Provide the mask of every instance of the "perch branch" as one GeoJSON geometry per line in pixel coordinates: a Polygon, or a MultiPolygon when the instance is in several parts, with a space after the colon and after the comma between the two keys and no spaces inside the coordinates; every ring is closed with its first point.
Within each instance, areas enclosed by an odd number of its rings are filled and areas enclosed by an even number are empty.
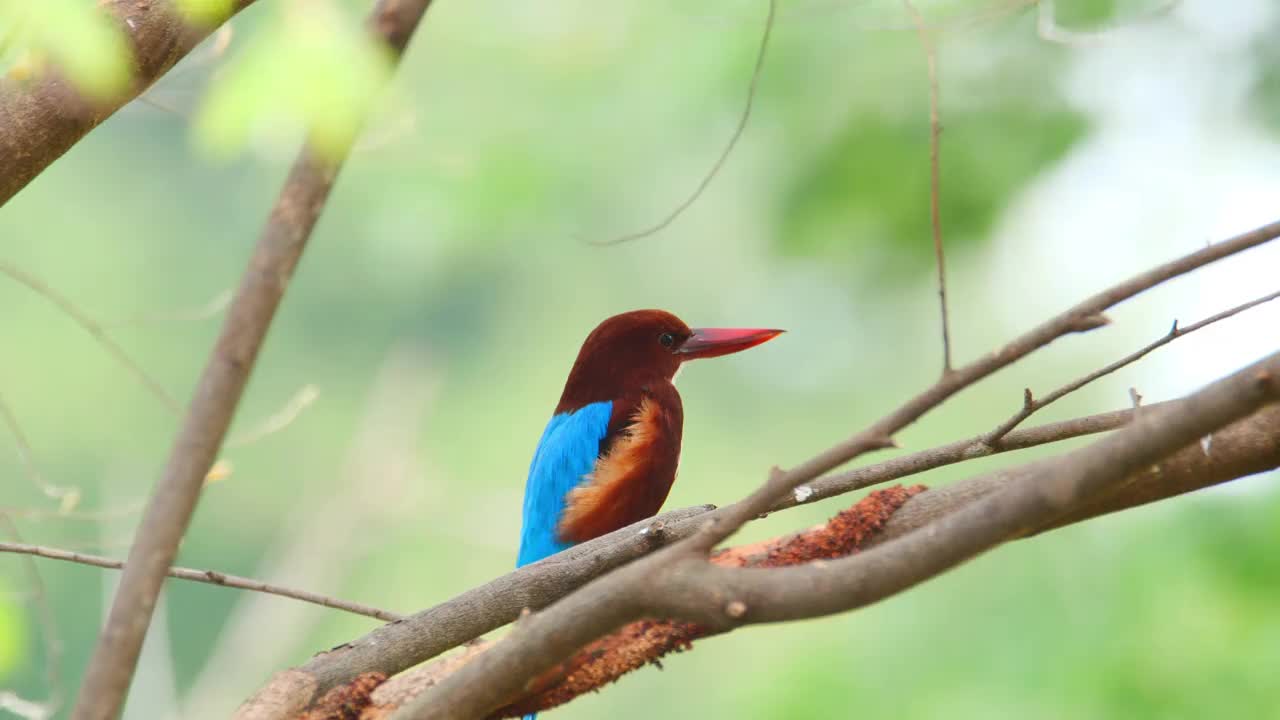
{"type": "MultiPolygon", "coordinates": [[[[276,595],[390,622],[404,619],[403,615],[362,604],[343,600],[308,591],[276,585],[253,579],[210,570],[203,570],[181,567],[172,567],[167,570],[168,577],[276,595]]],[[[0,553],[15,553],[109,569],[122,569],[126,563],[117,559],[18,542],[0,542],[0,553]]]]}
{"type": "Polygon", "coordinates": [[[1025,390],[1023,407],[999,426],[980,438],[981,443],[988,446],[998,446],[1009,432],[1032,414],[1061,398],[1099,379],[1135,362],[1155,350],[1179,338],[1262,304],[1280,298],[1280,291],[1278,291],[1231,308],[1188,326],[1180,328],[1176,320],[1164,336],[1127,356],[1058,388],[1041,398],[1035,398],[1029,388],[1025,390]]]}
{"type": "MultiPolygon", "coordinates": [[[[264,228],[200,380],[165,469],[150,498],[128,556],[112,607],[85,675],[72,716],[73,720],[113,720],[120,712],[160,590],[194,510],[207,473],[222,442],[275,312],[332,188],[346,150],[324,159],[307,144],[300,152],[264,228]]],[[[398,60],[431,0],[378,0],[367,25],[391,50],[398,60]]]]}
{"type": "Polygon", "coordinates": [[[171,0],[99,0],[99,4],[112,18],[128,40],[132,55],[133,81],[123,93],[107,99],[94,101],[84,97],[58,72],[52,71],[33,81],[25,81],[8,75],[0,76],[0,157],[6,158],[4,172],[0,173],[0,207],[7,202],[52,163],[92,130],[154,83],[201,42],[219,25],[252,4],[255,0],[232,0],[215,23],[198,27],[188,24],[171,0]]]}
{"type": "Polygon", "coordinates": [[[1125,487],[1128,476],[1280,398],[1280,356],[1278,352],[1161,410],[1144,412],[1125,428],[1086,447],[1031,466],[1034,470],[998,493],[987,495],[931,523],[928,527],[853,556],[820,564],[764,570],[722,568],[676,545],[591,582],[542,611],[522,619],[502,641],[390,715],[391,720],[482,717],[519,694],[529,680],[593,640],[631,620],[653,616],[690,621],[716,629],[821,616],[856,609],[908,589],[1006,541],[1048,528],[1125,487]]]}
{"type": "MultiPolygon", "coordinates": [[[[383,626],[356,640],[320,654],[299,667],[277,673],[235,716],[241,720],[277,720],[290,717],[312,702],[316,695],[368,672],[395,674],[515,620],[524,608],[541,609],[589,580],[694,532],[715,508],[708,505],[674,510],[575,547],[550,559],[515,570],[436,606],[411,615],[405,622],[383,626]]],[[[1134,411],[1126,409],[1013,431],[997,449],[983,445],[975,438],[915,453],[818,480],[808,486],[807,503],[963,461],[1117,429],[1130,421],[1134,411]]],[[[800,503],[793,494],[777,504],[772,510],[784,509],[800,503]]]]}

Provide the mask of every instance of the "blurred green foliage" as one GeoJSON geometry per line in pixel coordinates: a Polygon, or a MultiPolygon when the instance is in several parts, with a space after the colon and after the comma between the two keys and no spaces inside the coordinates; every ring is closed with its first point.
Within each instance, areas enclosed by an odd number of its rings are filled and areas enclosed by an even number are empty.
{"type": "MultiPolygon", "coordinates": [[[[938,358],[928,218],[928,89],[920,46],[897,1],[782,0],[754,114],[739,146],[705,195],[665,233],[604,251],[583,242],[629,232],[663,215],[697,183],[737,123],[764,16],[759,2],[548,3],[437,3],[356,145],[271,332],[232,434],[259,426],[306,383],[320,387],[320,400],[283,431],[226,453],[234,472],[208,488],[182,550],[181,563],[277,580],[298,568],[298,585],[401,611],[432,605],[511,568],[528,459],[584,334],[604,316],[635,307],[668,307],[695,324],[773,324],[793,332],[751,354],[689,367],[679,381],[687,412],[681,474],[668,505],[731,501],[760,480],[765,468],[811,456],[936,377],[938,358]]],[[[888,602],[839,617],[748,630],[712,640],[546,717],[928,718],[1265,717],[1280,701],[1269,673],[1280,664],[1280,616],[1272,611],[1280,508],[1273,477],[1021,541],[888,602]]],[[[3,256],[68,295],[178,397],[188,397],[223,316],[199,311],[233,286],[306,128],[337,146],[348,138],[386,68],[359,30],[365,2],[261,0],[236,19],[227,55],[198,54],[148,92],[178,114],[139,103],[123,109],[0,211],[3,256]]],[[[917,3],[941,24],[943,220],[949,249],[958,358],[980,353],[1101,285],[1103,272],[1130,273],[1200,243],[1138,233],[1098,253],[1087,272],[1069,272],[1076,244],[1043,248],[1054,225],[1074,225],[1080,193],[1101,185],[1122,196],[1125,215],[1168,199],[1109,185],[1105,173],[1076,178],[1064,194],[1029,206],[1040,184],[1097,144],[1099,123],[1067,88],[1080,51],[1037,40],[1033,7],[965,23],[985,2],[917,3]],[[1043,224],[1001,246],[1001,226],[1031,206],[1043,224]],[[1133,253],[1106,270],[1098,257],[1133,253]]],[[[73,323],[28,290],[0,281],[0,390],[22,422],[45,477],[84,490],[80,516],[17,515],[28,541],[121,556],[178,423],[73,323]]],[[[170,583],[160,623],[170,637],[145,659],[127,718],[222,718],[271,672],[370,629],[361,618],[210,587],[170,583]],[[234,629],[254,617],[247,646],[234,629]]],[[[1049,387],[1130,351],[1184,305],[1162,295],[1103,333],[1059,344],[943,407],[901,438],[912,449],[969,435],[1012,412],[1024,386],[1049,387]]],[[[19,561],[0,557],[0,686],[42,698],[44,645],[19,561]]],[[[41,562],[67,652],[61,670],[73,687],[93,647],[109,576],[98,569],[41,562]]],[[[1182,392],[1185,361],[1214,348],[1190,337],[1044,412],[1045,421],[1124,404],[1128,387],[1167,378],[1182,392]]],[[[1144,3],[1057,2],[1059,23],[1089,30],[1143,11],[1144,3]]],[[[0,507],[50,512],[13,452],[2,452],[0,507]]],[[[778,514],[747,529],[744,541],[779,534],[833,515],[850,498],[778,514]]],[[[1261,65],[1250,120],[1274,107],[1274,57],[1261,65]]],[[[936,485],[1010,462],[1001,457],[929,474],[920,481],[936,485]]],[[[1192,43],[1196,30],[1181,27],[1168,42],[1192,43]]]]}
{"type": "Polygon", "coordinates": [[[42,71],[48,61],[54,63],[89,94],[104,96],[118,92],[127,85],[129,64],[126,42],[121,32],[96,10],[94,4],[76,0],[0,0],[0,70],[20,79],[33,77],[42,71]]]}
{"type": "MultiPolygon", "coordinates": [[[[846,129],[817,151],[815,161],[799,168],[804,174],[794,179],[782,198],[781,223],[775,235],[782,251],[801,256],[823,255],[862,260],[871,254],[878,260],[879,278],[887,283],[899,280],[904,272],[928,267],[932,254],[930,213],[921,209],[929,194],[928,138],[930,131],[927,108],[918,108],[913,118],[851,117],[846,129]],[[874,253],[896,241],[900,245],[892,253],[874,253]]],[[[946,152],[940,163],[940,187],[945,189],[946,204],[942,216],[949,248],[954,249],[983,241],[1010,196],[1044,168],[1058,161],[1085,130],[1084,120],[1074,113],[1013,106],[980,108],[968,113],[948,113],[945,124],[946,152]]]]}
{"type": "Polygon", "coordinates": [[[17,596],[22,591],[12,587],[0,578],[0,677],[4,677],[12,673],[18,663],[27,654],[23,644],[25,634],[23,627],[25,618],[20,605],[12,600],[10,596],[17,596]]]}
{"type": "Polygon", "coordinates": [[[209,147],[224,154],[237,153],[265,129],[267,142],[281,142],[305,127],[319,151],[338,154],[351,144],[362,120],[382,86],[389,70],[387,54],[363,30],[363,24],[336,8],[322,3],[295,3],[287,6],[273,25],[250,40],[244,50],[212,84],[196,126],[197,136],[209,147]]]}

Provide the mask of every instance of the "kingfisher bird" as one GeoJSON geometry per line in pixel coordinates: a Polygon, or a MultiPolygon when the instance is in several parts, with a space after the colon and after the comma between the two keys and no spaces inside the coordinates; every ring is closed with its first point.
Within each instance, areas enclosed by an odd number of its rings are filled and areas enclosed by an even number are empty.
{"type": "Polygon", "coordinates": [[[607,318],[588,335],[570,372],[562,394],[536,448],[525,486],[523,521],[517,567],[535,562],[572,546],[657,514],[675,480],[681,445],[683,406],[673,381],[685,361],[732,354],[761,344],[784,332],[776,329],[710,328],[691,329],[675,315],[661,310],[637,310],[607,318]]]}

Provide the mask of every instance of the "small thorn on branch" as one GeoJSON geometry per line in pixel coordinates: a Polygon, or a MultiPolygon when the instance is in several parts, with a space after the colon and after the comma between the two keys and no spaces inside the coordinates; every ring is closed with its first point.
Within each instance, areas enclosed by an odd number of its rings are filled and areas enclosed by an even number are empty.
{"type": "Polygon", "coordinates": [[[1086,332],[1103,327],[1111,323],[1111,319],[1102,313],[1096,313],[1072,319],[1068,326],[1069,331],[1079,333],[1086,332]]]}
{"type": "Polygon", "coordinates": [[[1029,388],[1024,388],[1023,407],[1024,410],[1029,411],[1033,410],[1035,405],[1035,401],[1032,390],[1029,388]]]}
{"type": "Polygon", "coordinates": [[[1133,409],[1137,410],[1141,407],[1143,396],[1139,393],[1135,387],[1129,387],[1129,395],[1133,409]]]}
{"type": "Polygon", "coordinates": [[[884,436],[870,440],[870,445],[871,449],[879,450],[884,449],[901,449],[902,447],[892,436],[884,436]]]}

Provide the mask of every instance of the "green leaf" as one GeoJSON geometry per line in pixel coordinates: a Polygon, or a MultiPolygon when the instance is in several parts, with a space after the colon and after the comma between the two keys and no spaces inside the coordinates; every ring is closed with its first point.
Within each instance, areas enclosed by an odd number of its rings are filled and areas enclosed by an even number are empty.
{"type": "Polygon", "coordinates": [[[52,62],[82,91],[96,98],[108,97],[124,90],[129,81],[129,48],[121,30],[96,4],[75,0],[0,0],[0,51],[10,58],[8,72],[11,77],[31,76],[37,73],[45,62],[52,62]]]}
{"type": "Polygon", "coordinates": [[[307,2],[304,12],[287,8],[278,24],[257,36],[228,69],[215,80],[196,121],[197,138],[209,149],[220,154],[232,154],[243,149],[254,136],[264,131],[285,141],[299,125],[306,129],[311,140],[322,153],[339,153],[349,146],[390,70],[389,53],[373,41],[359,22],[349,22],[331,7],[307,2]]]}

